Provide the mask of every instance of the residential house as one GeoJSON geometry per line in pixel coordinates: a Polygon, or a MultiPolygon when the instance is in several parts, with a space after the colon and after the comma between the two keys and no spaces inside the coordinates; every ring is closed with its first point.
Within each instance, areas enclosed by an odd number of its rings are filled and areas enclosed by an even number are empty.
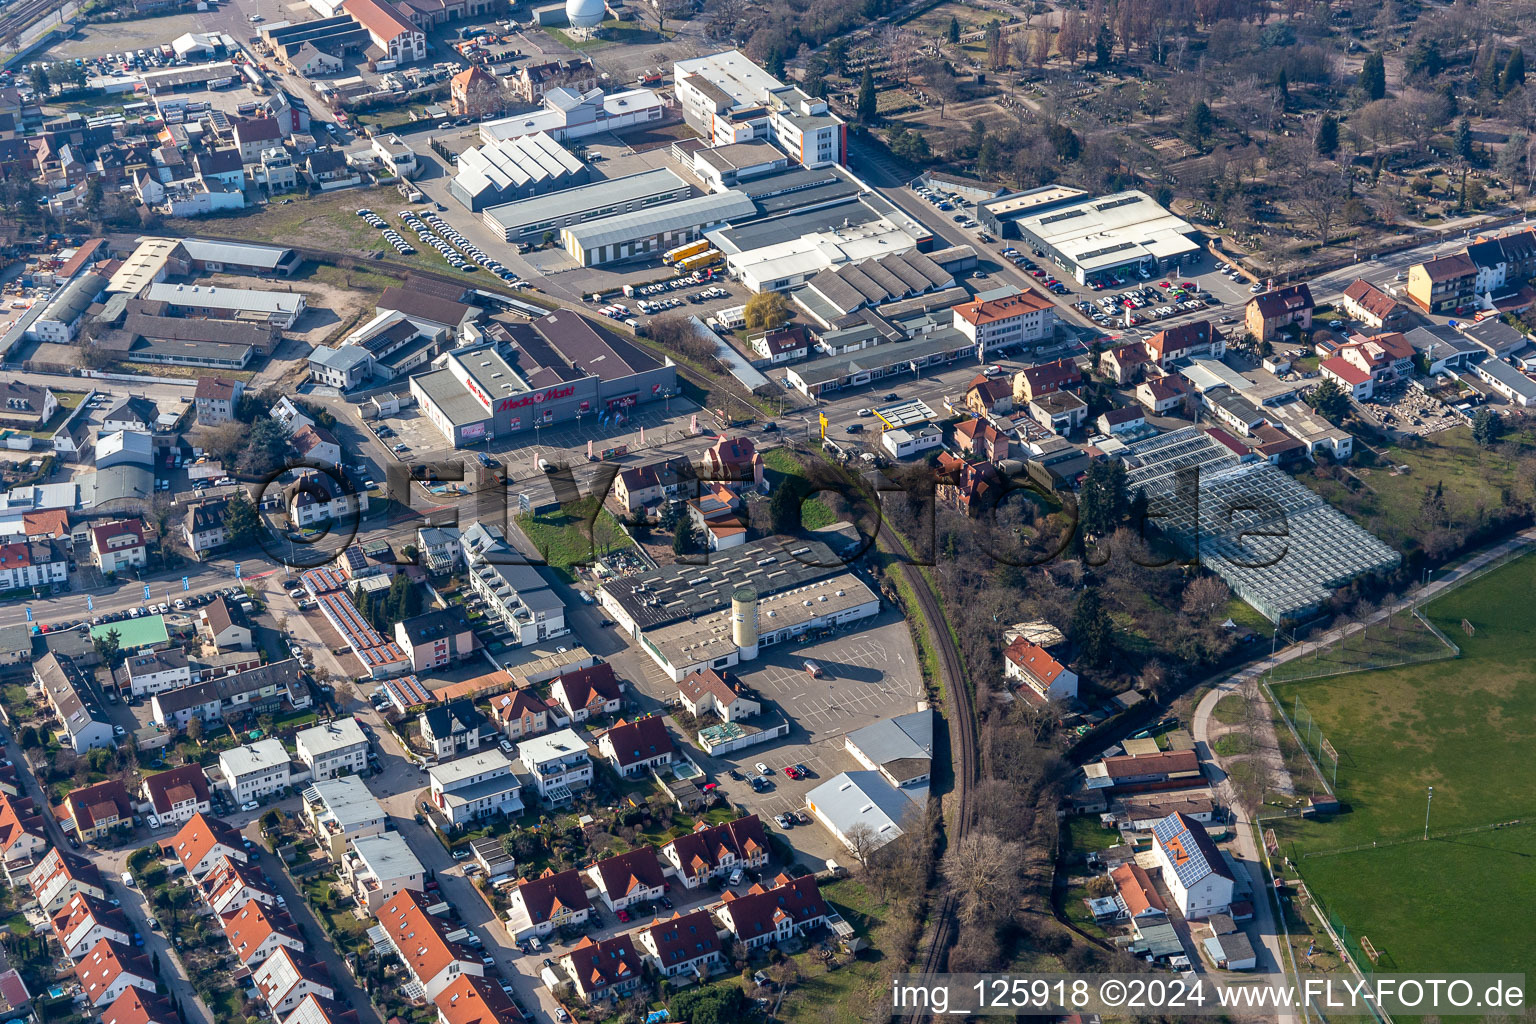
{"type": "Polygon", "coordinates": [[[674,456],[669,458],[622,469],[614,479],[612,487],[612,497],[625,512],[631,513],[640,509],[656,505],[665,498],[690,497],[697,492],[697,472],[686,456],[674,456]]]}
{"type": "Polygon", "coordinates": [[[294,923],[280,906],[271,906],[253,898],[243,906],[221,918],[225,936],[237,958],[248,968],[253,970],[278,948],[283,947],[302,953],[305,947],[294,923]]]}
{"type": "Polygon", "coordinates": [[[1030,416],[1043,427],[1058,435],[1065,435],[1078,429],[1087,419],[1087,404],[1072,392],[1062,391],[1041,396],[1030,401],[1027,406],[1030,416]]]}
{"type": "MultiPolygon", "coordinates": [[[[512,762],[501,750],[487,748],[429,768],[430,797],[432,802],[453,825],[465,825],[478,819],[500,814],[511,815],[522,811],[521,784],[512,769],[512,762]]],[[[537,769],[528,764],[538,780],[537,769]]]]}
{"type": "Polygon", "coordinates": [[[515,741],[542,733],[549,728],[549,707],[541,700],[533,696],[529,690],[519,689],[491,697],[491,716],[498,730],[510,740],[515,741]]]}
{"type": "Polygon", "coordinates": [[[822,898],[814,875],[807,874],[794,879],[780,873],[771,889],[755,883],[745,895],[736,896],[728,889],[724,901],[715,911],[717,919],[750,950],[776,945],[796,935],[802,935],[825,924],[832,912],[822,898]]]}
{"type": "Polygon", "coordinates": [[[1406,332],[1404,336],[1422,359],[1423,368],[1433,377],[1449,370],[1458,373],[1465,372],[1475,359],[1481,358],[1483,351],[1475,341],[1448,325],[1431,325],[1423,327],[1416,327],[1406,332]]]}
{"type": "Polygon", "coordinates": [[[1063,665],[1042,647],[1022,637],[1018,637],[1010,643],[1004,652],[1004,675],[1006,679],[1023,685],[1040,701],[1063,701],[1075,698],[1078,693],[1078,675],[1063,665]]]}
{"type": "Polygon", "coordinates": [[[725,877],[737,869],[756,869],[766,864],[769,856],[768,842],[761,823],[754,814],[712,826],[701,822],[692,833],[672,840],[662,847],[662,854],[674,869],[680,882],[688,889],[697,888],[713,879],[725,877]]]}
{"type": "MultiPolygon", "coordinates": [[[[1165,372],[1171,371],[1173,363],[1178,360],[1204,356],[1218,359],[1225,353],[1225,339],[1207,320],[1197,320],[1155,333],[1145,342],[1148,359],[1163,368],[1165,372]]],[[[1307,306],[1310,311],[1310,299],[1307,306]]]]}
{"type": "Polygon", "coordinates": [[[359,1016],[356,1010],[349,1006],[325,999],[312,993],[303,997],[294,1011],[281,1024],[359,1024],[359,1016]]]}
{"type": "Polygon", "coordinates": [[[225,527],[230,499],[223,497],[216,497],[189,503],[182,518],[182,536],[184,542],[195,557],[200,559],[227,543],[228,538],[225,527]]]}
{"type": "Polygon", "coordinates": [[[475,647],[475,636],[461,608],[455,607],[446,609],[435,609],[395,623],[394,638],[410,659],[413,672],[420,673],[446,667],[470,656],[475,647]]]}
{"type": "Polygon", "coordinates": [[[628,933],[593,942],[590,937],[585,938],[560,959],[560,963],[571,979],[576,995],[589,1004],[616,1001],[638,988],[643,979],[641,957],[634,948],[628,933]]]}
{"type": "Polygon", "coordinates": [[[278,906],[278,895],[275,887],[256,864],[242,864],[227,857],[222,857],[196,884],[205,902],[220,918],[233,913],[253,900],[268,906],[278,906]]]}
{"type": "Polygon", "coordinates": [[[1108,874],[1116,889],[1116,899],[1122,920],[1138,921],[1145,919],[1165,919],[1167,915],[1166,905],[1146,871],[1138,864],[1133,861],[1119,865],[1108,874]]]}
{"type": "Polygon", "coordinates": [[[1381,329],[1391,320],[1398,318],[1401,314],[1401,306],[1395,298],[1361,277],[1351,283],[1343,293],[1341,305],[1348,315],[1376,329],[1381,329]]]}
{"type": "Polygon", "coordinates": [[[955,446],[963,453],[994,462],[1008,458],[1009,448],[1008,438],[987,419],[979,418],[961,422],[954,427],[955,446]]]}
{"type": "Polygon", "coordinates": [[[76,893],[53,915],[51,920],[54,937],[67,956],[77,960],[82,958],[104,939],[123,945],[130,945],[136,932],[122,911],[103,900],[81,893],[76,893]]]}
{"type": "Polygon", "coordinates": [[[163,826],[182,824],[196,815],[208,813],[211,808],[211,797],[201,765],[191,764],[146,776],[141,786],[142,794],[163,826]]]}
{"type": "Polygon", "coordinates": [[[551,683],[551,695],[570,716],[573,722],[583,722],[592,717],[616,713],[621,707],[623,686],[610,663],[602,662],[594,665],[564,672],[551,683]]]}
{"type": "Polygon", "coordinates": [[[44,819],[38,812],[31,798],[0,791],[0,862],[11,888],[19,888],[21,880],[25,877],[30,882],[39,856],[44,856],[51,844],[46,831],[44,819]]]}
{"type": "Polygon", "coordinates": [[[525,1024],[527,1019],[500,983],[491,979],[466,974],[461,976],[441,992],[435,1001],[439,1024],[525,1024]]]}
{"type": "Polygon", "coordinates": [[[1025,403],[1042,395],[1075,388],[1082,383],[1082,372],[1072,358],[1064,358],[1054,361],[1036,365],[1018,372],[1013,379],[1013,394],[1016,405],[1025,403]]]}
{"type": "Polygon", "coordinates": [[[33,681],[40,689],[62,725],[61,739],[78,755],[95,748],[113,748],[115,744],[113,724],[98,703],[84,674],[73,659],[50,650],[32,664],[33,681]]]}
{"type": "Polygon", "coordinates": [[[748,437],[727,438],[720,436],[715,444],[705,451],[702,465],[701,480],[714,484],[720,484],[733,491],[762,490],[765,484],[763,458],[748,437]]]}
{"type": "Polygon", "coordinates": [[[1174,788],[1185,788],[1203,783],[1199,760],[1193,750],[1172,750],[1151,754],[1110,756],[1084,766],[1085,785],[1089,789],[1104,789],[1119,793],[1174,788]]]}
{"type": "Polygon", "coordinates": [[[422,988],[428,1000],[434,1000],[463,974],[483,976],[484,972],[479,955],[456,939],[449,938],[463,931],[429,911],[432,904],[424,894],[406,887],[378,909],[376,916],[385,936],[405,964],[408,973],[422,988]]]}
{"type": "Polygon", "coordinates": [[[941,447],[943,443],[943,433],[939,428],[929,423],[909,430],[904,428],[888,429],[882,431],[880,439],[881,447],[892,457],[899,460],[905,460],[915,458],[930,450],[941,447]]]}
{"type": "Polygon", "coordinates": [[[1012,412],[1014,407],[1012,384],[1006,378],[977,375],[968,386],[965,398],[965,407],[975,418],[982,419],[991,415],[1005,415],[1012,412]]]}
{"type": "Polygon", "coordinates": [[[243,394],[245,385],[240,381],[229,381],[216,377],[200,377],[195,392],[196,421],[201,426],[215,426],[234,420],[236,408],[243,394]]]}
{"type": "Polygon", "coordinates": [[[252,801],[257,801],[287,788],[291,778],[291,763],[282,742],[274,738],[267,738],[219,752],[219,764],[226,786],[235,802],[243,804],[252,801]]]}
{"type": "Polygon", "coordinates": [[[243,613],[236,605],[221,596],[213,599],[199,614],[200,631],[211,641],[216,650],[250,650],[252,643],[252,633],[243,613]]]}
{"type": "Polygon", "coordinates": [[[114,1002],[131,986],[147,993],[155,993],[159,983],[148,956],[125,944],[102,938],[75,966],[75,972],[87,1004],[92,1007],[103,1007],[114,1002]]]}
{"type": "Polygon", "coordinates": [[[658,973],[664,978],[687,976],[701,981],[724,962],[722,946],[717,929],[707,910],[700,909],[686,915],[675,914],[670,918],[641,929],[636,933],[641,947],[650,957],[658,973]]]}
{"type": "Polygon", "coordinates": [[[180,1017],[175,1008],[167,998],[133,986],[129,986],[101,1012],[101,1024],[179,1024],[180,1017]]]}
{"type": "Polygon", "coordinates": [[[473,700],[465,698],[430,707],[422,711],[418,717],[422,741],[428,745],[436,759],[445,760],[480,749],[483,735],[489,731],[485,717],[476,707],[473,700]]]}
{"type": "Polygon", "coordinates": [[[1098,418],[1095,425],[1101,434],[1112,435],[1123,433],[1132,433],[1140,430],[1146,426],[1145,411],[1132,405],[1105,411],[1098,418]]]}
{"type": "Polygon", "coordinates": [[[760,713],[762,709],[760,702],[742,696],[736,688],[734,677],[727,672],[706,669],[686,675],[678,684],[679,699],[682,705],[696,718],[709,714],[726,722],[734,722],[760,713]]]}
{"type": "Polygon", "coordinates": [[[671,764],[676,753],[664,719],[658,714],[630,722],[621,720],[598,739],[597,749],[623,778],[631,778],[671,764]]]}
{"type": "Polygon", "coordinates": [[[148,541],[148,531],[142,519],[129,519],[107,522],[90,528],[91,558],[104,574],[111,574],[144,567],[147,563],[148,541]]]}
{"type": "Polygon", "coordinates": [[[1294,325],[1303,332],[1311,329],[1314,304],[1309,287],[1305,282],[1265,292],[1250,299],[1245,310],[1245,327],[1258,341],[1274,341],[1281,328],[1294,325]]]}
{"type": "Polygon", "coordinates": [[[359,839],[384,834],[388,825],[388,815],[361,779],[355,776],[342,776],[317,781],[304,790],[302,812],[310,827],[333,861],[342,862],[353,843],[359,839]]]}
{"type": "Polygon", "coordinates": [[[184,731],[193,718],[207,726],[231,717],[244,718],[263,714],[303,710],[311,705],[312,699],[302,679],[298,660],[290,658],[215,677],[180,689],[161,692],[151,698],[152,720],[176,731],[184,731]]]}
{"type": "Polygon", "coordinates": [[[130,395],[114,404],[103,417],[101,428],[102,433],[126,431],[152,432],[158,427],[159,410],[154,402],[146,397],[130,395]]]}
{"type": "Polygon", "coordinates": [[[282,144],[283,134],[279,120],[269,117],[254,117],[235,122],[233,140],[238,151],[238,158],[240,165],[259,162],[261,154],[265,149],[282,144]]]}
{"type": "Polygon", "coordinates": [[[935,498],[940,504],[974,517],[991,510],[1004,494],[1002,483],[997,467],[990,461],[968,462],[942,452],[938,457],[936,477],[935,498]]]}
{"type": "Polygon", "coordinates": [[[1170,373],[1169,375],[1144,381],[1135,389],[1135,397],[1153,415],[1176,415],[1182,412],[1193,391],[1180,375],[1170,373]]]}
{"type": "Polygon", "coordinates": [[[1477,266],[1463,251],[1412,265],[1409,270],[1406,291],[1407,296],[1424,312],[1444,315],[1457,312],[1474,304],[1476,300],[1477,266]]]}
{"type": "Polygon", "coordinates": [[[325,780],[366,769],[369,742],[355,718],[349,716],[331,721],[299,732],[294,739],[299,761],[309,768],[315,780],[325,780]]]}
{"type": "Polygon", "coordinates": [[[190,877],[200,878],[225,858],[244,864],[249,860],[246,850],[246,842],[237,830],[222,820],[205,814],[200,813],[193,816],[168,843],[166,848],[178,859],[190,877]]]}
{"type": "Polygon", "coordinates": [[[49,587],[68,583],[69,557],[62,544],[55,540],[27,540],[0,544],[0,592],[33,588],[49,587]]]}
{"type": "Polygon", "coordinates": [[[1162,878],[1180,911],[1187,920],[1196,920],[1226,910],[1233,900],[1235,881],[1224,859],[1202,824],[1176,812],[1161,820],[1154,828],[1153,853],[1162,872],[1162,878]]]}
{"type": "Polygon", "coordinates": [[[747,537],[747,525],[739,511],[741,500],[731,491],[723,486],[714,485],[714,490],[687,501],[686,513],[697,531],[704,537],[707,549],[713,551],[723,551],[745,544],[747,537]]]}
{"type": "Polygon", "coordinates": [[[354,840],[351,853],[342,860],[340,869],[342,878],[347,881],[358,900],[370,914],[377,913],[380,907],[406,888],[423,892],[426,878],[425,869],[410,848],[401,833],[393,831],[354,840]]]}
{"type": "Polygon", "coordinates": [[[533,777],[539,797],[547,804],[558,805],[570,800],[574,791],[581,791],[591,784],[593,769],[586,743],[571,729],[562,729],[552,733],[524,739],[517,744],[518,759],[533,777]]]}
{"type": "Polygon", "coordinates": [[[310,962],[308,955],[281,944],[252,971],[252,981],[275,1019],[283,1020],[310,994],[329,1001],[335,999],[335,987],[328,973],[320,964],[310,962]]]}
{"type": "Polygon", "coordinates": [[[1151,358],[1145,345],[1141,343],[1127,343],[1106,350],[1099,356],[1099,371],[1116,384],[1122,386],[1136,382],[1144,371],[1151,358]]]}
{"type": "Polygon", "coordinates": [[[585,869],[585,873],[609,909],[615,911],[637,904],[661,898],[665,890],[664,873],[654,847],[642,846],[628,853],[602,859],[585,869]]]}
{"type": "Polygon", "coordinates": [[[318,425],[307,425],[300,428],[290,436],[290,444],[306,465],[336,466],[340,464],[342,451],[339,442],[328,430],[318,425]]]}
{"type": "MultiPolygon", "coordinates": [[[[69,851],[55,848],[47,851],[26,876],[28,887],[42,912],[51,916],[66,904],[76,893],[83,893],[99,900],[108,899],[108,890],[98,868],[92,862],[69,851]]],[[[42,828],[40,820],[37,827],[42,828]]]]}
{"type": "Polygon", "coordinates": [[[183,648],[168,648],[164,650],[137,653],[126,658],[117,671],[115,679],[118,689],[135,698],[143,698],[160,692],[190,685],[192,678],[191,661],[183,648]]]}
{"type": "Polygon", "coordinates": [[[754,354],[774,365],[796,362],[806,358],[813,343],[809,330],[803,325],[796,324],[783,327],[750,337],[747,342],[754,354]]]}
{"type": "Polygon", "coordinates": [[[543,937],[567,925],[576,926],[585,923],[592,909],[587,894],[587,883],[581,873],[573,869],[557,872],[547,868],[538,878],[518,881],[509,894],[510,907],[506,914],[508,933],[516,943],[533,936],[543,937]]]}
{"type": "Polygon", "coordinates": [[[1364,401],[1370,398],[1373,392],[1374,380],[1370,372],[1340,357],[1334,357],[1319,362],[1319,373],[1325,379],[1332,380],[1341,386],[1347,394],[1357,401],[1364,401]]]}
{"type": "Polygon", "coordinates": [[[456,117],[471,117],[477,120],[498,115],[503,111],[506,102],[505,95],[497,79],[478,65],[474,66],[453,76],[450,82],[449,112],[456,117]]]}

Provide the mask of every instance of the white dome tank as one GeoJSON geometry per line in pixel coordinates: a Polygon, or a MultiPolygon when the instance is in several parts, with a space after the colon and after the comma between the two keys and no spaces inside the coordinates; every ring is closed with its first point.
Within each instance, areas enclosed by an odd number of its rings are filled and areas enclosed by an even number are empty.
{"type": "Polygon", "coordinates": [[[605,0],[567,0],[565,9],[569,25],[575,28],[589,29],[600,25],[606,16],[606,7],[605,0]]]}

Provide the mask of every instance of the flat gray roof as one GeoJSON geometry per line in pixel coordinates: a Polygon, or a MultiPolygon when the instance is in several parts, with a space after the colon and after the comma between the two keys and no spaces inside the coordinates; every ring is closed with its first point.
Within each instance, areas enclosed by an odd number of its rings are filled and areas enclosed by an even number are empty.
{"type": "Polygon", "coordinates": [[[480,422],[488,417],[483,406],[475,399],[449,369],[445,368],[412,377],[412,382],[426,394],[449,421],[457,426],[480,422]]]}
{"type": "Polygon", "coordinates": [[[556,220],[611,206],[616,207],[662,193],[689,187],[685,181],[668,168],[658,168],[619,178],[597,182],[525,200],[490,207],[482,213],[489,223],[493,221],[505,230],[514,230],[525,224],[556,220]]]}
{"type": "Polygon", "coordinates": [[[585,249],[656,236],[668,231],[752,216],[757,213],[756,205],[741,192],[728,191],[690,198],[649,208],[602,218],[564,228],[563,232],[585,249]]]}

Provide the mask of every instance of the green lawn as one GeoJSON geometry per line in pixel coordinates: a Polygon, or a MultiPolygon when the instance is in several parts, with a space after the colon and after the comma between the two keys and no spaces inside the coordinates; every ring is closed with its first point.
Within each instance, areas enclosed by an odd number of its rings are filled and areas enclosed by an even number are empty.
{"type": "Polygon", "coordinates": [[[556,513],[541,515],[523,515],[516,517],[518,525],[551,567],[569,583],[575,580],[573,566],[588,563],[610,551],[632,546],[633,541],[608,510],[599,507],[594,519],[588,501],[569,503],[556,513]]]}
{"type": "Polygon", "coordinates": [[[906,924],[893,919],[899,913],[880,901],[877,893],[870,890],[857,877],[835,881],[820,887],[823,897],[875,948],[850,963],[829,971],[811,955],[803,954],[796,958],[802,974],[780,1006],[777,1017],[786,1024],[856,1024],[866,1019],[867,1007],[880,1003],[885,996],[890,974],[898,969],[889,953],[893,933],[906,924]]]}
{"type": "Polygon", "coordinates": [[[1277,697],[1290,712],[1298,696],[1340,753],[1337,791],[1345,811],[1331,820],[1276,822],[1284,852],[1295,859],[1307,884],[1357,938],[1364,933],[1384,953],[1380,970],[1521,970],[1536,962],[1536,862],[1533,824],[1422,841],[1428,787],[1435,787],[1430,819],[1432,830],[1450,830],[1531,817],[1536,798],[1530,751],[1536,743],[1536,639],[1524,601],[1536,584],[1536,556],[1526,556],[1430,603],[1427,613],[1464,648],[1463,658],[1278,686],[1277,697]],[[1373,842],[1381,845],[1354,852],[1326,852],[1373,842]],[[1463,618],[1476,628],[1475,637],[1462,634],[1463,618]]]}
{"type": "Polygon", "coordinates": [[[1479,504],[1490,510],[1504,506],[1504,488],[1519,488],[1516,469],[1520,460],[1536,451],[1529,435],[1510,435],[1497,451],[1481,448],[1472,441],[1470,427],[1460,426],[1432,434],[1430,440],[1417,447],[1386,447],[1379,466],[1346,468],[1359,482],[1353,488],[1344,482],[1303,473],[1299,479],[1399,551],[1409,542],[1420,542],[1426,531],[1420,511],[1426,489],[1442,484],[1448,512],[1458,526],[1475,520],[1479,504]],[[1392,466],[1406,466],[1408,471],[1393,475],[1392,466]]]}
{"type": "Polygon", "coordinates": [[[1270,677],[1272,682],[1296,681],[1369,669],[1451,658],[1455,653],[1419,619],[1408,614],[1395,614],[1387,620],[1373,624],[1364,630],[1318,650],[1275,667],[1270,677]]]}
{"type": "MultiPolygon", "coordinates": [[[[801,463],[792,451],[786,448],[774,448],[764,455],[764,466],[774,474],[767,477],[771,489],[777,487],[783,478],[804,478],[805,474],[801,463]]],[[[836,518],[830,506],[818,496],[803,501],[801,508],[802,528],[813,530],[828,526],[835,522],[836,518]]]]}

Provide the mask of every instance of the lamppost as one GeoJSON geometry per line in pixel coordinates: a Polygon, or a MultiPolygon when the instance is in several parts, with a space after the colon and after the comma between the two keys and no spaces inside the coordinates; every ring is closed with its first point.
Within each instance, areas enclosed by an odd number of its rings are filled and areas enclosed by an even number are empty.
{"type": "Polygon", "coordinates": [[[1429,786],[1427,790],[1426,810],[1426,814],[1424,834],[1424,840],[1428,840],[1428,835],[1430,815],[1430,808],[1432,803],[1433,793],[1433,786],[1429,786]]]}

